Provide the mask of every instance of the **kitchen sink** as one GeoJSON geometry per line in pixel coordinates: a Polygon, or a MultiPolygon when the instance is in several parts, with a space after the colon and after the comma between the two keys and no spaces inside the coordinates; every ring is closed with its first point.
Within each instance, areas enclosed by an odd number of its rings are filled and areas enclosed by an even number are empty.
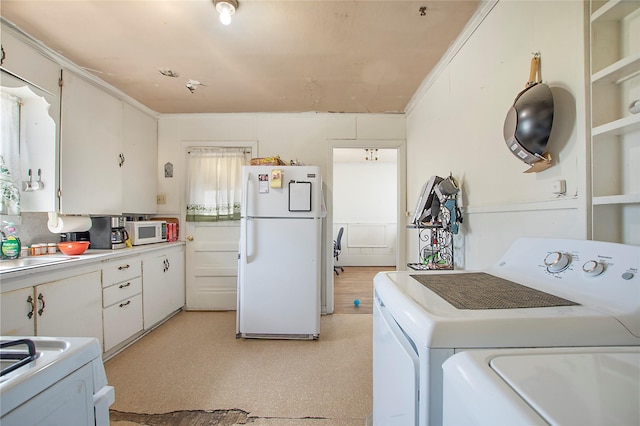
{"type": "Polygon", "coordinates": [[[0,260],[0,272],[5,272],[8,270],[15,270],[27,268],[30,268],[64,262],[76,259],[79,257],[67,256],[48,256],[44,257],[29,257],[7,260],[0,260]]]}

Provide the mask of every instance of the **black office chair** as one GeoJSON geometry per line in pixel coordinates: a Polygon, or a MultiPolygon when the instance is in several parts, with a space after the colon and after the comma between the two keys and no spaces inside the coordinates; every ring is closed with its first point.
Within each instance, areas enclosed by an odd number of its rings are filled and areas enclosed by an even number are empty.
{"type": "Polygon", "coordinates": [[[334,251],[333,256],[335,260],[334,262],[334,271],[338,276],[339,274],[338,269],[340,269],[340,271],[344,272],[344,271],[343,267],[337,266],[335,266],[335,262],[339,261],[338,260],[338,257],[341,252],[341,240],[343,233],[344,229],[342,226],[339,230],[336,240],[334,240],[334,251]]]}

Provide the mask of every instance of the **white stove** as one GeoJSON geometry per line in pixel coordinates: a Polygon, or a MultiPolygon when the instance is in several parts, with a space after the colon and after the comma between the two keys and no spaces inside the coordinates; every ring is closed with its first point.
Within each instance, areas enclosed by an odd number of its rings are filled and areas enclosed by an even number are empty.
{"type": "Polygon", "coordinates": [[[114,401],[114,389],[107,382],[98,339],[91,338],[4,337],[0,338],[1,345],[0,355],[3,374],[0,377],[0,422],[3,426],[35,424],[62,425],[109,425],[109,407],[114,401]]]}
{"type": "Polygon", "coordinates": [[[483,272],[445,271],[410,272],[404,271],[379,273],[374,280],[374,370],[373,375],[374,393],[373,424],[379,426],[442,425],[442,363],[457,352],[487,348],[535,348],[621,346],[638,346],[640,340],[640,247],[581,240],[524,238],[516,241],[494,266],[483,272]]]}

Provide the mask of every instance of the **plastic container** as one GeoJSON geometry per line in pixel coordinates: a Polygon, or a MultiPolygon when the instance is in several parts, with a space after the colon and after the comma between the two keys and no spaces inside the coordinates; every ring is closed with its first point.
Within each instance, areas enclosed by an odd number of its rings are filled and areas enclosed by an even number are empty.
{"type": "Polygon", "coordinates": [[[57,247],[56,243],[48,243],[47,246],[47,254],[56,254],[57,252],[57,247]]]}
{"type": "Polygon", "coordinates": [[[3,222],[7,224],[4,228],[4,233],[2,237],[2,241],[0,250],[2,259],[15,259],[19,258],[21,251],[21,245],[20,240],[17,235],[17,232],[15,226],[12,222],[3,222]]]}

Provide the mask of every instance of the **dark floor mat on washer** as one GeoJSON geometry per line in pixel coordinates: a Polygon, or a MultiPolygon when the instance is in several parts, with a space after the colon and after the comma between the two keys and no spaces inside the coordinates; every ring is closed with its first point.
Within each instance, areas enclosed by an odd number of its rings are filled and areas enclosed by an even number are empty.
{"type": "Polygon", "coordinates": [[[452,305],[458,309],[468,309],[472,310],[493,309],[533,308],[542,307],[573,306],[580,304],[540,291],[485,273],[462,273],[460,274],[418,274],[410,276],[423,285],[433,291],[452,305]]]}

